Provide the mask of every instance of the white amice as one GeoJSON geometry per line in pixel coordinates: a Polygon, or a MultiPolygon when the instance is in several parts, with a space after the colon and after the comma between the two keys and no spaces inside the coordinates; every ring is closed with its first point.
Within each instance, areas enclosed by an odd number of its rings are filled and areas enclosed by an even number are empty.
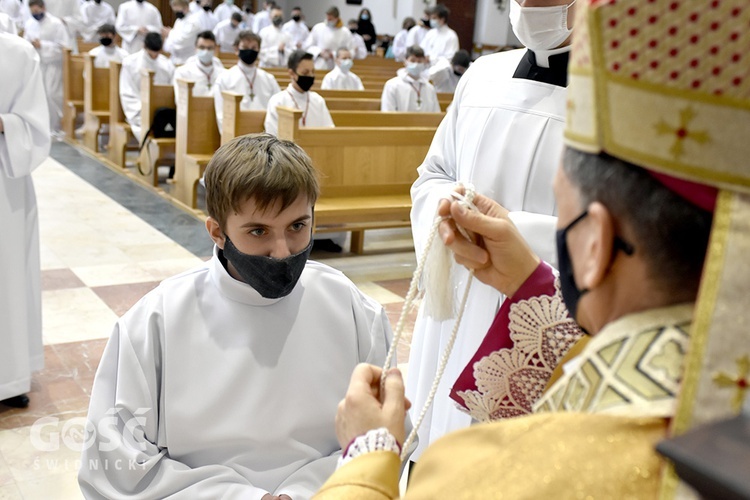
{"type": "Polygon", "coordinates": [[[333,425],[339,401],[344,397],[352,371],[358,363],[383,364],[392,336],[387,316],[379,303],[361,293],[341,272],[309,260],[291,295],[278,299],[266,299],[248,285],[229,276],[216,248],[212,259],[197,268],[162,282],[118,321],[103,354],[94,383],[88,417],[99,429],[86,437],[95,440],[83,453],[79,482],[86,498],[163,498],[173,495],[182,498],[260,498],[267,494],[286,494],[296,500],[308,500],[331,474],[341,453],[333,425]],[[138,464],[118,470],[87,465],[117,462],[138,464]],[[131,434],[123,429],[140,416],[142,424],[131,434]],[[114,436],[130,437],[113,445],[110,439],[114,436]]]}

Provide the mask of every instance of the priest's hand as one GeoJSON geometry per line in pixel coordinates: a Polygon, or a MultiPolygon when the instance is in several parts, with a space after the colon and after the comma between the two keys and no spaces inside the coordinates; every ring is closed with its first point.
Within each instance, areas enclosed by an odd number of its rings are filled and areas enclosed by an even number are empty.
{"type": "Polygon", "coordinates": [[[490,198],[477,194],[473,201],[478,210],[465,209],[458,201],[441,200],[438,212],[440,216],[451,216],[440,224],[439,232],[443,241],[453,252],[456,262],[475,271],[476,278],[511,298],[540,264],[540,258],[533,252],[509,217],[506,209],[490,198]],[[456,224],[470,232],[472,241],[467,240],[456,228],[456,224]]]}
{"type": "Polygon", "coordinates": [[[338,439],[342,449],[346,448],[353,439],[370,431],[382,427],[386,427],[401,445],[405,438],[405,424],[406,412],[412,404],[404,397],[404,382],[400,371],[394,368],[389,370],[386,375],[384,393],[381,399],[380,386],[381,368],[366,364],[360,364],[354,369],[346,396],[339,404],[336,419],[336,430],[338,439]]]}
{"type": "Polygon", "coordinates": [[[41,48],[41,43],[39,39],[33,39],[35,40],[31,41],[31,44],[37,49],[41,48]]]}

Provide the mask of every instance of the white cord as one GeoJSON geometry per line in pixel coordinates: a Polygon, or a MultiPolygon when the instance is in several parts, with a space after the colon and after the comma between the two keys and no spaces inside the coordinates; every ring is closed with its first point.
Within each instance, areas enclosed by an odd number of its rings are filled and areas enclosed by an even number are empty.
{"type": "MultiPolygon", "coordinates": [[[[386,373],[389,368],[399,342],[402,336],[406,317],[413,305],[424,269],[428,254],[437,234],[439,225],[444,219],[438,215],[434,220],[424,248],[414,272],[396,328],[392,344],[388,352],[381,375],[381,394],[384,394],[386,373]]],[[[471,269],[449,340],[444,350],[427,399],[409,435],[402,446],[401,460],[405,459],[408,454],[410,445],[416,437],[419,428],[425,416],[433,401],[454,345],[463,315],[469,292],[475,272],[471,269]]],[[[473,186],[464,186],[467,193],[463,196],[453,191],[452,196],[458,199],[466,206],[472,209],[476,209],[473,204],[474,192],[473,186]]],[[[459,227],[461,234],[468,238],[466,232],[459,227]]]]}

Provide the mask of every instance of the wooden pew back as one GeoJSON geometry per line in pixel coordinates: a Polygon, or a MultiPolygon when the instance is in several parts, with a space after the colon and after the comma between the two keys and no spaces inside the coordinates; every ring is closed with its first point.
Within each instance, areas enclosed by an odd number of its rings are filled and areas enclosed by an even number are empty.
{"type": "MultiPolygon", "coordinates": [[[[142,143],[150,128],[156,110],[162,107],[175,108],[174,87],[171,85],[158,85],[154,84],[155,71],[141,69],[141,100],[142,104],[141,113],[142,134],[141,139],[142,143]]],[[[158,173],[157,166],[165,159],[174,159],[176,139],[172,138],[150,138],[149,141],[158,147],[152,149],[150,143],[143,148],[140,155],[138,173],[145,180],[154,186],[158,186],[158,173]]]]}
{"type": "Polygon", "coordinates": [[[331,115],[336,127],[385,127],[389,128],[398,127],[423,127],[436,128],[440,123],[444,117],[444,113],[394,112],[338,110],[339,111],[331,111],[331,115]]]}
{"type": "Polygon", "coordinates": [[[128,143],[132,135],[130,125],[126,122],[126,118],[121,103],[119,93],[119,80],[122,66],[120,62],[111,61],[109,71],[109,99],[110,113],[109,117],[110,129],[110,134],[108,146],[108,155],[110,160],[116,165],[125,169],[125,156],[128,143]]]}
{"type": "Polygon", "coordinates": [[[84,76],[84,146],[95,153],[99,151],[98,135],[101,124],[109,121],[110,97],[110,86],[109,82],[110,74],[109,68],[94,68],[94,57],[89,54],[83,54],[85,71],[84,76]]]}
{"type": "Polygon", "coordinates": [[[244,95],[225,91],[223,93],[223,113],[221,137],[221,143],[222,145],[241,135],[263,132],[266,111],[240,111],[240,103],[244,95]]]}
{"type": "Polygon", "coordinates": [[[84,92],[83,85],[84,60],[82,54],[72,54],[71,48],[63,48],[63,107],[62,128],[68,138],[75,139],[75,123],[77,115],[83,111],[84,92]]]}

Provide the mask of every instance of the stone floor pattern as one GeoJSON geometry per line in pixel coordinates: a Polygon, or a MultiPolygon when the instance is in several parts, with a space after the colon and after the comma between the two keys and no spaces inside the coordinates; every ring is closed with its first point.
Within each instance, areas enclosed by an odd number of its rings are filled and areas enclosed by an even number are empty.
{"type": "MultiPolygon", "coordinates": [[[[51,156],[33,175],[39,205],[43,298],[43,334],[45,349],[45,369],[33,376],[29,409],[17,410],[0,406],[0,499],[82,499],[76,479],[82,430],[93,379],[104,347],[116,319],[163,279],[199,264],[211,254],[211,242],[201,221],[175,207],[158,194],[140,186],[64,143],[54,143],[51,156]]],[[[342,271],[364,291],[384,305],[394,328],[401,310],[415,264],[410,230],[367,231],[364,255],[313,253],[312,258],[326,263],[342,271]]],[[[407,361],[415,313],[411,311],[398,352],[399,363],[407,361]]]]}

